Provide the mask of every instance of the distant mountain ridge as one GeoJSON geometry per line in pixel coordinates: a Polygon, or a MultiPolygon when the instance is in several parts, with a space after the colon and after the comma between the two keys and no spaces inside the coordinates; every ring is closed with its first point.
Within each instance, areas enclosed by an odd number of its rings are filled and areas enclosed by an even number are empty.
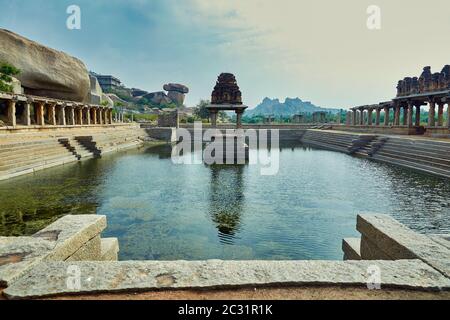
{"type": "Polygon", "coordinates": [[[294,115],[304,113],[311,113],[320,111],[329,112],[335,114],[339,112],[339,109],[327,108],[323,108],[315,105],[308,101],[303,101],[299,98],[286,98],[284,103],[281,103],[279,99],[271,99],[266,97],[256,108],[245,111],[245,116],[249,117],[258,116],[292,117],[294,115]]]}

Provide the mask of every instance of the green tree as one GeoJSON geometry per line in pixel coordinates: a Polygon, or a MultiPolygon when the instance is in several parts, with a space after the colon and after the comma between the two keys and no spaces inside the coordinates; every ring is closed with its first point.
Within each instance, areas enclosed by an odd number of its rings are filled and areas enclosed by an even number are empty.
{"type": "Polygon", "coordinates": [[[20,72],[20,70],[10,64],[9,64],[5,62],[0,62],[0,91],[7,92],[11,92],[13,91],[13,87],[11,84],[12,80],[13,82],[12,76],[18,75],[20,72]]]}
{"type": "Polygon", "coordinates": [[[194,109],[194,115],[201,119],[208,119],[209,121],[210,116],[210,112],[208,111],[207,106],[211,103],[207,100],[201,100],[194,109]]]}

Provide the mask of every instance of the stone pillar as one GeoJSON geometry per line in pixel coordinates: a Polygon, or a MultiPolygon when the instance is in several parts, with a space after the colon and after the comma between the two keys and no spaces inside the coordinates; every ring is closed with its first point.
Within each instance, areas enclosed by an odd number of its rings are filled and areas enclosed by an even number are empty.
{"type": "Polygon", "coordinates": [[[384,110],[385,113],[384,126],[389,126],[390,120],[390,109],[389,107],[385,107],[384,110]]]}
{"type": "Polygon", "coordinates": [[[447,126],[450,131],[450,103],[447,102],[447,126]]]}
{"type": "Polygon", "coordinates": [[[237,118],[236,119],[236,125],[237,129],[241,129],[242,127],[242,118],[243,112],[241,111],[237,111],[236,114],[237,118]]]}
{"type": "Polygon", "coordinates": [[[69,113],[69,121],[70,125],[75,125],[75,107],[73,106],[68,107],[70,108],[69,113]]]}
{"type": "Polygon", "coordinates": [[[17,123],[16,118],[16,101],[12,100],[9,100],[8,103],[8,125],[15,127],[17,123]]]}
{"type": "Polygon", "coordinates": [[[372,116],[373,112],[373,109],[371,108],[369,108],[368,111],[367,124],[370,126],[372,126],[373,122],[372,116]]]}
{"type": "Polygon", "coordinates": [[[431,127],[435,127],[435,102],[430,102],[429,114],[428,118],[428,126],[431,127]]]}
{"type": "Polygon", "coordinates": [[[90,108],[91,107],[87,106],[85,108],[86,119],[87,121],[87,125],[90,125],[91,123],[90,112],[90,108]]]}
{"type": "Polygon", "coordinates": [[[412,102],[408,102],[407,115],[407,126],[411,128],[412,126],[413,128],[413,104],[412,102]]]}
{"type": "Polygon", "coordinates": [[[24,107],[23,124],[27,126],[30,126],[31,124],[31,104],[33,104],[29,101],[27,101],[26,103],[25,101],[24,107]]]}
{"type": "Polygon", "coordinates": [[[78,107],[77,110],[77,124],[79,125],[83,125],[83,115],[82,111],[83,111],[82,107],[78,107]]]}
{"type": "Polygon", "coordinates": [[[217,126],[217,113],[218,115],[217,111],[213,110],[210,110],[211,122],[211,126],[214,128],[218,127],[217,126]]]}
{"type": "Polygon", "coordinates": [[[58,125],[65,126],[66,124],[65,106],[64,104],[60,106],[59,105],[58,112],[58,125]]]}
{"type": "Polygon", "coordinates": [[[360,109],[360,114],[359,123],[361,126],[364,125],[364,109],[360,109]]]}
{"type": "Polygon", "coordinates": [[[394,121],[394,126],[399,126],[400,124],[400,106],[395,106],[394,121]]]}
{"type": "Polygon", "coordinates": [[[403,108],[403,123],[402,121],[403,126],[407,126],[408,114],[408,108],[407,106],[403,108]]]}
{"type": "Polygon", "coordinates": [[[444,126],[444,116],[443,118],[444,112],[444,102],[443,104],[442,102],[438,104],[438,122],[437,126],[440,127],[444,126]]]}
{"type": "Polygon", "coordinates": [[[376,108],[376,113],[375,124],[376,126],[380,126],[380,120],[381,110],[378,106],[378,108],[376,108]]]}
{"type": "Polygon", "coordinates": [[[44,126],[45,124],[44,113],[44,109],[45,103],[43,102],[38,102],[36,108],[37,106],[36,115],[36,124],[40,126],[44,126]]]}
{"type": "Polygon", "coordinates": [[[113,110],[111,109],[109,109],[109,123],[112,124],[113,124],[113,110]]]}
{"type": "Polygon", "coordinates": [[[92,121],[95,126],[97,123],[97,108],[93,107],[92,110],[92,121]]]}
{"type": "Polygon", "coordinates": [[[102,125],[102,112],[101,108],[97,108],[97,124],[102,125]]]}
{"type": "Polygon", "coordinates": [[[354,127],[357,123],[357,112],[354,108],[352,111],[352,124],[354,127]]]}
{"type": "Polygon", "coordinates": [[[48,106],[48,118],[49,124],[55,126],[56,124],[56,119],[55,104],[52,104],[48,106]]]}
{"type": "Polygon", "coordinates": [[[421,120],[421,107],[420,105],[416,105],[416,115],[415,124],[418,128],[420,126],[421,120]]]}

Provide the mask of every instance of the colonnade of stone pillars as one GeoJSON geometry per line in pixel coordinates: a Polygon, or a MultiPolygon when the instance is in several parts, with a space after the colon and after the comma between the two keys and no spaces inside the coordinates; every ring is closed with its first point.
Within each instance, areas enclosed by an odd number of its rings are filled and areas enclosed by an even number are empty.
{"type": "MultiPolygon", "coordinates": [[[[359,107],[352,108],[348,115],[349,119],[346,125],[361,126],[386,126],[412,127],[421,125],[421,107],[427,102],[422,100],[408,100],[406,101],[396,102],[391,104],[385,103],[378,105],[359,107]],[[384,121],[381,125],[381,112],[384,111],[384,121]],[[391,122],[391,108],[393,111],[394,115],[392,123],[391,122]],[[375,124],[373,114],[374,110],[376,112],[375,119],[375,124]]],[[[445,99],[438,99],[438,101],[430,100],[429,104],[428,127],[436,127],[441,128],[446,127],[450,130],[450,105],[449,107],[450,98],[445,99]],[[447,104],[447,121],[445,124],[445,110],[447,104]]]]}
{"type": "Polygon", "coordinates": [[[106,125],[114,123],[112,108],[108,107],[93,105],[82,104],[73,102],[67,102],[43,98],[44,99],[22,95],[16,95],[0,93],[0,107],[5,104],[6,110],[7,125],[14,127],[19,125],[24,126],[28,126],[35,125],[39,126],[94,125],[106,125]]]}

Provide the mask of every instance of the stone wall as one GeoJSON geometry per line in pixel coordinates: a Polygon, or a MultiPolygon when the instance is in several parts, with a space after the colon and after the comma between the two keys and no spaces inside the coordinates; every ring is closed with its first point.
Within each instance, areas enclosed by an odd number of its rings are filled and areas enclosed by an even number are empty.
{"type": "Polygon", "coordinates": [[[178,128],[179,126],[179,118],[178,111],[175,111],[171,112],[165,112],[159,115],[158,118],[158,127],[171,127],[178,128]]]}

